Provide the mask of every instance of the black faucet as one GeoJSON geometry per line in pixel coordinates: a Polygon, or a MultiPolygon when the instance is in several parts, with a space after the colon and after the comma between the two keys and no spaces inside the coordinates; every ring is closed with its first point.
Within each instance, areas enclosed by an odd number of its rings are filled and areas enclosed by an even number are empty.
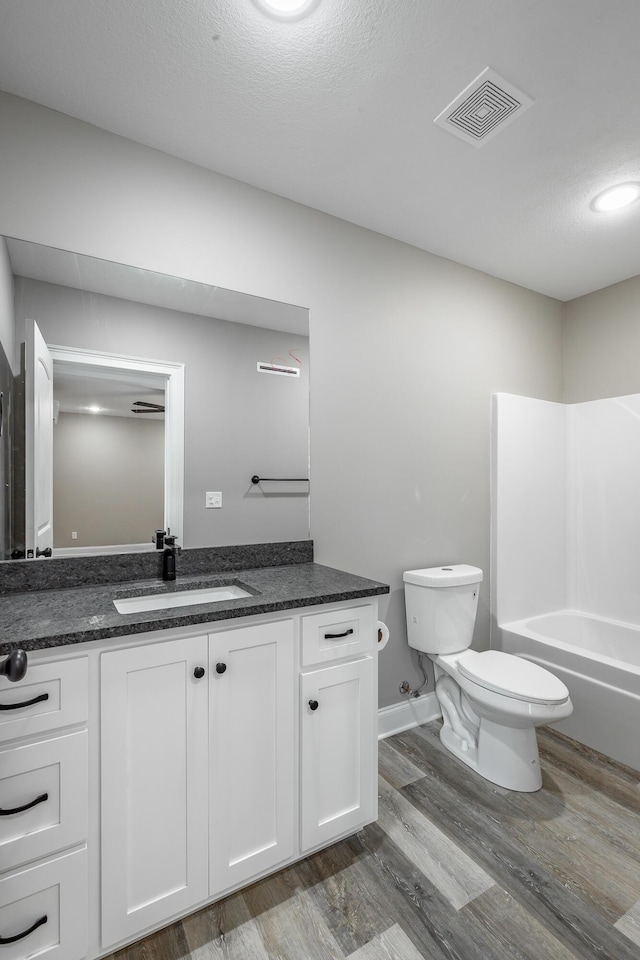
{"type": "Polygon", "coordinates": [[[175,581],[176,577],[176,545],[174,536],[164,536],[163,563],[162,577],[163,581],[175,581]]]}

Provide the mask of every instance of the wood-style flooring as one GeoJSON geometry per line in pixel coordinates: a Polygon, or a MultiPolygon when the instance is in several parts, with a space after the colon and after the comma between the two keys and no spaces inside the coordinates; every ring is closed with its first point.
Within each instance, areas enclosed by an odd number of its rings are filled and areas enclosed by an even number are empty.
{"type": "Polygon", "coordinates": [[[118,960],[383,960],[597,960],[640,960],[640,775],[548,729],[538,730],[544,787],[535,794],[517,794],[487,783],[446,752],[439,742],[440,723],[434,722],[380,742],[379,821],[353,836],[113,955],[118,960]]]}

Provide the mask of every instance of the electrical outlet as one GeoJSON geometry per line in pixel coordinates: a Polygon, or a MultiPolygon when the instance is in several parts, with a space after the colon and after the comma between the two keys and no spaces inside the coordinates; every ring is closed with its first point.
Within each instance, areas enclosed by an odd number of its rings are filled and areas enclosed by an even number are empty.
{"type": "Polygon", "coordinates": [[[77,540],[78,536],[78,533],[75,531],[74,530],[71,534],[71,539],[73,540],[77,540]]]}
{"type": "Polygon", "coordinates": [[[205,497],[205,506],[207,509],[214,508],[222,508],[222,492],[206,492],[205,497]]]}

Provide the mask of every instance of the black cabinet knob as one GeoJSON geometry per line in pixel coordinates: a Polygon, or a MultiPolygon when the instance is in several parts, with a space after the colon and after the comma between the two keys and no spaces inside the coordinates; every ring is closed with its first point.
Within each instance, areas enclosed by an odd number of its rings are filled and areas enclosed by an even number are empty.
{"type": "Polygon", "coordinates": [[[318,709],[319,704],[317,700],[311,699],[308,703],[309,707],[311,711],[314,711],[318,709]]]}
{"type": "Polygon", "coordinates": [[[219,674],[224,674],[227,669],[227,665],[226,664],[222,662],[218,662],[216,665],[216,672],[219,674]]]}
{"type": "Polygon", "coordinates": [[[27,671],[28,660],[26,652],[20,649],[12,652],[0,665],[0,676],[5,675],[10,682],[17,682],[23,679],[27,671]]]}
{"type": "Polygon", "coordinates": [[[201,666],[199,666],[194,669],[194,677],[197,679],[201,679],[205,674],[205,669],[201,666]]]}

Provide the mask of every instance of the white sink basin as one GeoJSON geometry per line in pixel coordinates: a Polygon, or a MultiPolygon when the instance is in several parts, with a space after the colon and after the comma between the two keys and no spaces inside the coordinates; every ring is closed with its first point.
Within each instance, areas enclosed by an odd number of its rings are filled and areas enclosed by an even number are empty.
{"type": "Polygon", "coordinates": [[[118,613],[127,614],[207,603],[225,601],[252,596],[249,592],[236,585],[231,584],[226,586],[210,587],[163,594],[158,594],[118,599],[113,601],[118,613]]]}

